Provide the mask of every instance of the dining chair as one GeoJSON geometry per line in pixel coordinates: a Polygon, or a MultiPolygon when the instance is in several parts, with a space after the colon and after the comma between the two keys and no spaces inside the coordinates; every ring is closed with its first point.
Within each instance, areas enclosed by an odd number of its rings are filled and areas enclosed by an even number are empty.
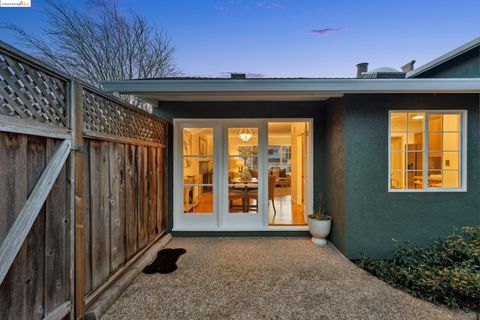
{"type": "Polygon", "coordinates": [[[228,197],[229,201],[229,210],[231,213],[233,209],[241,209],[243,212],[245,208],[244,199],[244,192],[241,190],[233,188],[234,187],[229,187],[228,197]],[[240,199],[241,201],[241,205],[234,205],[233,202],[234,200],[238,200],[240,199]]]}
{"type": "MultiPolygon", "coordinates": [[[[277,179],[275,175],[269,175],[268,178],[268,201],[272,200],[272,205],[274,212],[273,220],[275,219],[276,213],[275,202],[274,204],[275,187],[276,181],[277,179]]],[[[258,213],[258,189],[254,190],[251,190],[247,192],[247,205],[250,212],[250,208],[251,208],[255,209],[258,213]],[[250,205],[250,199],[255,200],[255,205],[250,205]]]]}

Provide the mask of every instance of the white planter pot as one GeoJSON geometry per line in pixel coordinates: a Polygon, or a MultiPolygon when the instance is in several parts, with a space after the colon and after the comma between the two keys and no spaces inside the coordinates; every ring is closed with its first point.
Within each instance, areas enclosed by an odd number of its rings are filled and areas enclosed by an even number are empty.
{"type": "Polygon", "coordinates": [[[327,240],[326,239],[330,232],[331,228],[331,219],[327,220],[319,220],[308,218],[308,222],[309,232],[311,233],[312,237],[312,242],[318,245],[322,246],[327,244],[327,240]]]}

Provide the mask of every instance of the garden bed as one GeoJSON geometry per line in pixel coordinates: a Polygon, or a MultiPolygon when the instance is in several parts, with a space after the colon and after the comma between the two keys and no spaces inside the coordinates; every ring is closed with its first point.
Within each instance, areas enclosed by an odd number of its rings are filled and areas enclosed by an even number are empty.
{"type": "Polygon", "coordinates": [[[384,260],[376,260],[365,256],[357,262],[359,266],[393,286],[403,290],[414,296],[436,304],[444,304],[449,307],[480,312],[480,225],[475,227],[465,227],[461,229],[456,229],[445,238],[435,240],[426,247],[418,247],[408,242],[396,245],[392,259],[384,260]]]}

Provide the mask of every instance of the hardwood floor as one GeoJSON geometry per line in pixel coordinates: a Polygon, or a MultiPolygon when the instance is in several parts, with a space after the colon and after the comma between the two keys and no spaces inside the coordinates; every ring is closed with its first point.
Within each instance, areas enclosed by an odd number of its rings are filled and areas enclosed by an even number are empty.
{"type": "Polygon", "coordinates": [[[190,213],[202,214],[203,213],[212,213],[213,211],[213,192],[203,192],[200,196],[200,200],[198,205],[194,207],[190,213]]]}
{"type": "Polygon", "coordinates": [[[303,205],[299,205],[292,202],[290,194],[283,196],[275,196],[275,202],[276,214],[274,219],[274,212],[273,207],[270,200],[269,202],[268,209],[269,225],[305,225],[303,205]]]}
{"type": "MultiPolygon", "coordinates": [[[[276,215],[273,219],[274,213],[271,201],[268,204],[268,209],[269,225],[305,225],[303,206],[292,202],[290,195],[285,195],[281,196],[275,196],[275,200],[276,215]]],[[[199,204],[193,208],[193,209],[190,213],[200,214],[205,213],[213,213],[213,192],[203,192],[199,204]]],[[[235,200],[233,204],[241,205],[241,200],[235,200]]],[[[239,212],[242,210],[233,210],[239,212]]]]}

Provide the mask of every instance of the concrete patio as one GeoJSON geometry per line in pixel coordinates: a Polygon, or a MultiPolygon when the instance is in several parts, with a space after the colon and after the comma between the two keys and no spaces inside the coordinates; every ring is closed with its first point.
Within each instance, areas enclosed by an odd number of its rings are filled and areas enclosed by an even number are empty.
{"type": "Polygon", "coordinates": [[[476,315],[453,311],[414,298],[369,275],[344,258],[333,246],[322,248],[316,247],[306,238],[175,238],[166,246],[172,248],[185,248],[188,252],[178,260],[178,270],[170,274],[140,275],[107,312],[102,319],[474,319],[476,315]]]}

